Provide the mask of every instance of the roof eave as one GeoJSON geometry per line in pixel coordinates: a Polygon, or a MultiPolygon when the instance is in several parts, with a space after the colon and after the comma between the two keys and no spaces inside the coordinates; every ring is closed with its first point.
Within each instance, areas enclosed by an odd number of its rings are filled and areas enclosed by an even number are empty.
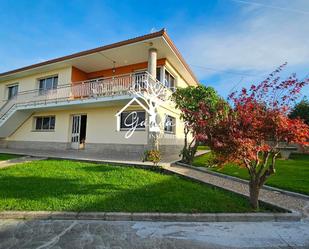
{"type": "Polygon", "coordinates": [[[161,29],[161,30],[156,32],[137,37],[122,41],[107,45],[88,50],[57,58],[42,62],[34,64],[24,67],[8,71],[0,74],[0,78],[6,76],[30,70],[36,68],[49,65],[56,63],[61,62],[79,57],[88,55],[106,50],[123,46],[143,41],[154,38],[160,37],[162,36],[166,41],[176,55],[192,77],[198,86],[198,80],[187,63],[186,63],[184,59],[175,45],[168,35],[165,29],[161,29]]]}

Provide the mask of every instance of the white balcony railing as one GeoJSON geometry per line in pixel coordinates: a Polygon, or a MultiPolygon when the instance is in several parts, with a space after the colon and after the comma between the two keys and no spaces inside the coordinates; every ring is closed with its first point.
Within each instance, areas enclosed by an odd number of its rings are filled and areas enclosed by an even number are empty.
{"type": "Polygon", "coordinates": [[[46,90],[40,90],[40,89],[18,93],[15,97],[7,101],[0,110],[0,123],[5,120],[8,115],[18,107],[27,106],[33,106],[51,103],[60,103],[64,101],[70,101],[94,98],[101,98],[107,96],[123,95],[130,94],[130,89],[143,88],[148,87],[152,84],[162,84],[162,83],[152,78],[148,72],[144,72],[142,73],[130,74],[104,78],[100,78],[78,82],[73,82],[70,84],[58,86],[56,89],[46,90]]]}

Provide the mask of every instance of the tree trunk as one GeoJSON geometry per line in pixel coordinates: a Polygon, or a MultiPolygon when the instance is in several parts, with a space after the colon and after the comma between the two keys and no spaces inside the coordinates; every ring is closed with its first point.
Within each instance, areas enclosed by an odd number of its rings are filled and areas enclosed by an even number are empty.
{"type": "Polygon", "coordinates": [[[259,207],[259,201],[258,201],[260,189],[259,184],[255,181],[250,181],[249,187],[250,197],[250,204],[253,209],[257,210],[259,207]]]}
{"type": "Polygon", "coordinates": [[[186,126],[184,128],[184,135],[185,133],[184,142],[184,146],[182,152],[182,161],[185,162],[186,162],[186,156],[188,143],[187,139],[188,141],[187,135],[188,137],[188,130],[186,126]]]}

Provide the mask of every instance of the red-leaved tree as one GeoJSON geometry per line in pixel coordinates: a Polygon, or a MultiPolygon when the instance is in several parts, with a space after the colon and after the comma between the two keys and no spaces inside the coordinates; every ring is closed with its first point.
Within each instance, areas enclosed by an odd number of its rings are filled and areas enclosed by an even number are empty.
{"type": "Polygon", "coordinates": [[[264,81],[257,85],[253,85],[248,89],[244,88],[239,92],[232,93],[229,97],[232,106],[226,109],[226,105],[218,105],[217,115],[213,117],[209,117],[208,106],[201,102],[198,112],[192,113],[197,121],[194,125],[200,140],[203,139],[207,141],[222,166],[230,161],[248,169],[250,177],[249,189],[250,193],[250,204],[255,210],[259,207],[258,200],[260,189],[269,177],[275,173],[275,165],[276,159],[283,147],[292,144],[307,144],[309,137],[309,128],[301,119],[291,119],[288,117],[289,107],[296,99],[302,88],[309,83],[309,79],[300,80],[294,75],[283,81],[277,76],[285,65],[284,64],[271,74],[264,81]]]}

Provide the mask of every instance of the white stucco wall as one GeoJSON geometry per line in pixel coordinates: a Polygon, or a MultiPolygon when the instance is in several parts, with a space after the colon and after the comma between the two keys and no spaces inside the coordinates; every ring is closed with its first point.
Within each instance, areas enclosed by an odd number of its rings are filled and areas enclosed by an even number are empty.
{"type": "Polygon", "coordinates": [[[86,143],[102,143],[138,144],[147,144],[148,139],[147,136],[147,130],[134,132],[133,136],[127,139],[125,137],[126,131],[117,131],[117,121],[115,115],[123,106],[116,106],[112,107],[97,108],[85,109],[80,109],[57,111],[53,111],[39,112],[35,113],[11,135],[6,139],[10,141],[30,141],[53,142],[70,142],[71,136],[72,114],[87,114],[87,126],[86,143]],[[34,116],[50,116],[52,115],[56,116],[55,131],[34,131],[34,116]]]}
{"type": "Polygon", "coordinates": [[[38,89],[39,85],[38,79],[51,76],[55,76],[58,75],[58,85],[62,85],[69,84],[71,81],[71,67],[67,67],[61,69],[40,73],[25,77],[7,81],[1,82],[0,83],[0,107],[5,103],[8,97],[8,92],[7,87],[14,84],[18,84],[18,91],[20,92],[38,89]]]}

